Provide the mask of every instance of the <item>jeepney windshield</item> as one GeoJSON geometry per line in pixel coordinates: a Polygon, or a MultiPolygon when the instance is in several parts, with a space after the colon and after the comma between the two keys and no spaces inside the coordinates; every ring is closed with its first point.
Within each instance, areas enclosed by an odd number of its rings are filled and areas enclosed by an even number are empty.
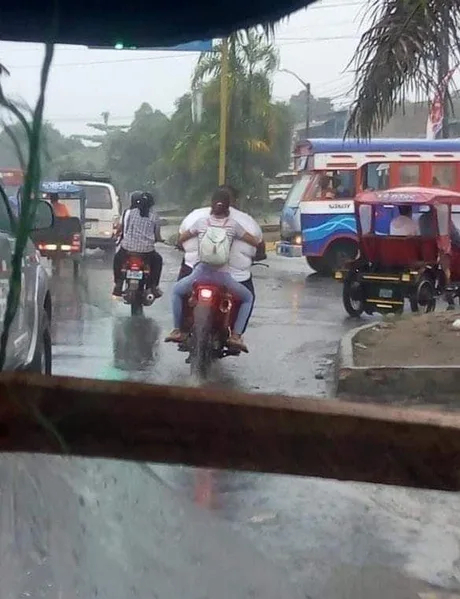
{"type": "Polygon", "coordinates": [[[286,202],[286,206],[290,208],[297,208],[302,200],[306,190],[313,178],[311,174],[306,173],[299,178],[292,186],[287,197],[286,202]]]}

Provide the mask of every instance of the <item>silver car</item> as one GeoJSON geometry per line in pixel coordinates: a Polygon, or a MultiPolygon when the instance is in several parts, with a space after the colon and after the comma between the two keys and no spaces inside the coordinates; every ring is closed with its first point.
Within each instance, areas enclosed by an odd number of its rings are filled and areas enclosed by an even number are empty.
{"type": "MultiPolygon", "coordinates": [[[[40,261],[40,254],[33,243],[29,238],[22,260],[22,280],[19,307],[10,329],[4,370],[25,370],[47,374],[51,374],[52,360],[50,324],[52,313],[52,306],[47,274],[40,261]]],[[[0,193],[0,329],[2,331],[7,302],[12,263],[12,256],[15,244],[17,224],[9,205],[0,193]]],[[[53,223],[53,212],[49,204],[39,200],[34,230],[50,228],[53,223]]]]}

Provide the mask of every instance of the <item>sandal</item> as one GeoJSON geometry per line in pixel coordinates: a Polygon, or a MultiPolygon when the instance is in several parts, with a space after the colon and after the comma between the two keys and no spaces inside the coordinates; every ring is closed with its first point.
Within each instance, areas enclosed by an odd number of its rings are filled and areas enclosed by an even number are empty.
{"type": "Polygon", "coordinates": [[[238,349],[243,352],[248,353],[248,348],[244,342],[243,341],[241,335],[238,335],[234,333],[229,337],[228,342],[228,346],[235,349],[238,349]]]}
{"type": "Polygon", "coordinates": [[[166,342],[172,342],[179,343],[183,341],[184,337],[184,335],[180,329],[173,329],[170,333],[164,340],[166,342]]]}

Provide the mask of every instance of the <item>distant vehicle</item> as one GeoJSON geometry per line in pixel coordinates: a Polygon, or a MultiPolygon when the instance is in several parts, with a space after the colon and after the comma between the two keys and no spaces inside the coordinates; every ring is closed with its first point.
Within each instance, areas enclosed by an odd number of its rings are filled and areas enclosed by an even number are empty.
{"type": "MultiPolygon", "coordinates": [[[[22,283],[18,310],[10,330],[4,368],[8,370],[26,370],[51,375],[52,359],[50,325],[52,314],[52,305],[47,273],[40,262],[40,256],[33,242],[29,239],[26,246],[22,263],[22,283]]],[[[12,263],[12,254],[15,242],[17,223],[8,204],[0,196],[0,331],[2,327],[7,303],[12,263]]],[[[39,201],[36,214],[34,230],[49,229],[53,224],[53,211],[47,202],[39,201]]]]}
{"type": "Polygon", "coordinates": [[[109,175],[102,173],[78,172],[64,172],[59,175],[59,181],[67,181],[82,188],[85,192],[86,200],[86,248],[91,249],[99,248],[110,252],[114,251],[116,243],[116,235],[122,212],[121,200],[109,175]]]}
{"type": "Polygon", "coordinates": [[[19,189],[23,184],[24,178],[24,174],[21,169],[13,168],[0,168],[0,182],[8,198],[16,196],[19,189]]]}
{"type": "MultiPolygon", "coordinates": [[[[358,245],[354,207],[354,197],[364,190],[383,190],[400,186],[430,186],[460,191],[460,140],[392,139],[375,139],[368,142],[338,139],[313,139],[300,141],[295,148],[294,166],[299,175],[287,199],[281,220],[281,240],[277,246],[277,253],[283,255],[298,255],[299,247],[297,242],[286,238],[282,228],[288,229],[294,220],[297,228],[300,219],[300,231],[293,231],[294,239],[301,235],[302,253],[313,270],[329,274],[340,268],[345,262],[355,257],[358,245]]],[[[460,220],[459,207],[453,207],[460,220]]]]}
{"type": "Polygon", "coordinates": [[[40,199],[50,202],[53,195],[57,198],[59,203],[67,208],[69,216],[60,216],[55,213],[54,227],[48,230],[33,232],[32,238],[43,257],[48,258],[52,261],[54,273],[59,274],[62,260],[68,260],[72,261],[74,276],[78,276],[85,252],[85,193],[83,188],[66,182],[42,182],[40,188],[40,199]]]}
{"type": "Polygon", "coordinates": [[[268,186],[268,194],[270,203],[275,204],[280,211],[295,180],[296,172],[292,171],[287,172],[278,173],[268,186]]]}

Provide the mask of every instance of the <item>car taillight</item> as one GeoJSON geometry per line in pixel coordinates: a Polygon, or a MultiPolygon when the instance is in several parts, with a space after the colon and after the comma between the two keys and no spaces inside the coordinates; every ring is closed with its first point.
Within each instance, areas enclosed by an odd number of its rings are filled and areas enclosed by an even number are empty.
{"type": "Polygon", "coordinates": [[[213,293],[212,289],[206,288],[200,288],[198,294],[199,294],[199,298],[203,300],[208,300],[212,299],[213,293]]]}
{"type": "Polygon", "coordinates": [[[73,234],[72,239],[71,247],[71,251],[80,251],[81,247],[81,239],[80,234],[73,234]]]}

